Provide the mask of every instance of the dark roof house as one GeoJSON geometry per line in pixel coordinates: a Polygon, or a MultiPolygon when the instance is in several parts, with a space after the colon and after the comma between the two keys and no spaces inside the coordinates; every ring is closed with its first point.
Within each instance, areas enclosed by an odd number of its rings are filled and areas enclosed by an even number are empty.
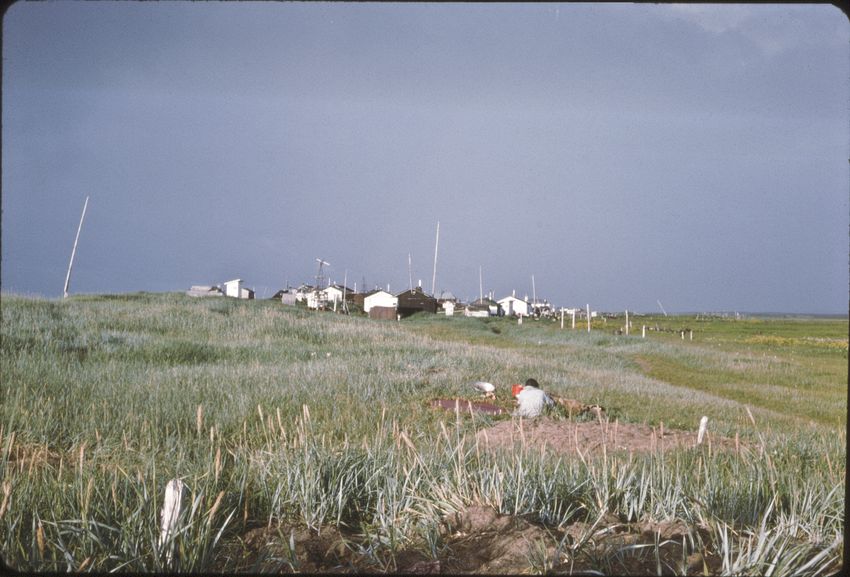
{"type": "Polygon", "coordinates": [[[424,311],[435,314],[437,310],[437,299],[425,293],[420,286],[403,292],[397,295],[398,301],[398,312],[402,317],[406,317],[416,313],[424,311]]]}

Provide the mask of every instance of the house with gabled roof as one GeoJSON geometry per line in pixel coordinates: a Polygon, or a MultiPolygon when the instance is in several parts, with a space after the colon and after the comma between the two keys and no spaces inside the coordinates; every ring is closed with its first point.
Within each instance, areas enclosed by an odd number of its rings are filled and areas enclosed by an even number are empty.
{"type": "Polygon", "coordinates": [[[398,298],[390,293],[381,289],[377,289],[364,295],[364,302],[363,309],[367,314],[374,307],[380,307],[397,309],[398,303],[398,298]]]}
{"type": "Polygon", "coordinates": [[[403,317],[409,316],[418,312],[428,312],[434,314],[437,310],[437,300],[433,297],[425,293],[421,287],[414,287],[414,288],[400,293],[396,295],[397,301],[397,312],[403,317]]]}
{"type": "Polygon", "coordinates": [[[518,316],[529,316],[532,311],[532,304],[526,299],[521,299],[516,297],[515,292],[511,295],[499,300],[498,303],[502,308],[505,315],[518,316]]]}

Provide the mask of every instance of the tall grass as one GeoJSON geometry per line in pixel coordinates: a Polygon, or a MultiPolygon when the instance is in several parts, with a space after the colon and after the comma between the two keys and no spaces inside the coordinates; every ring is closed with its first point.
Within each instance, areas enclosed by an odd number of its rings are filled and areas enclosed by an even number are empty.
{"type": "MultiPolygon", "coordinates": [[[[375,570],[397,570],[397,554],[413,547],[433,557],[441,550],[442,520],[472,504],[487,504],[504,514],[528,516],[554,528],[593,522],[609,514],[625,522],[680,519],[706,530],[693,536],[692,549],[711,548],[722,558],[726,573],[818,574],[835,565],[842,554],[846,440],[833,419],[802,419],[791,406],[782,411],[751,393],[753,422],[744,404],[709,386],[697,391],[678,385],[675,373],[665,382],[644,374],[634,356],[676,361],[683,372],[720,365],[734,366],[742,388],[786,387],[796,374],[832,391],[847,391],[829,375],[809,377],[795,355],[781,358],[785,371],[774,372],[769,362],[749,371],[732,352],[672,342],[558,330],[542,324],[436,318],[384,323],[284,308],[278,303],[191,299],[178,295],[138,295],[120,298],[80,297],[58,302],[2,296],[2,402],[0,406],[0,553],[7,565],[25,571],[206,571],[227,567],[222,548],[253,527],[287,521],[319,531],[330,526],[345,529],[351,548],[372,561],[375,570]],[[493,419],[429,411],[426,401],[437,396],[472,396],[467,384],[482,377],[502,385],[534,376],[552,392],[603,404],[619,420],[695,427],[701,414],[710,414],[714,434],[741,434],[740,451],[693,450],[563,457],[523,445],[516,451],[483,450],[474,434],[493,419]],[[184,506],[166,555],[158,545],[161,502],[166,483],[176,477],[185,483],[184,506]]],[[[838,394],[819,400],[827,413],[847,417],[838,394]]],[[[589,545],[571,544],[573,558],[589,545]]]]}

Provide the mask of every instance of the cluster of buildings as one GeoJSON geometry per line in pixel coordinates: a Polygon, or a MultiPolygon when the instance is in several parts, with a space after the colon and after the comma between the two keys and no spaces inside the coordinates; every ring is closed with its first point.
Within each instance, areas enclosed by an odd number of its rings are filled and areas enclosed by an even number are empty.
{"type": "MultiPolygon", "coordinates": [[[[554,315],[556,311],[547,300],[531,301],[527,298],[518,298],[515,293],[495,301],[493,295],[483,296],[470,303],[462,303],[449,290],[432,295],[425,292],[420,286],[395,294],[377,288],[368,292],[358,292],[342,285],[332,283],[322,289],[305,284],[295,288],[289,288],[278,291],[271,298],[292,306],[300,305],[315,310],[332,310],[338,312],[362,312],[375,319],[399,319],[421,312],[450,316],[459,315],[473,317],[507,316],[526,317],[546,317],[554,315]]],[[[187,291],[187,295],[198,297],[217,296],[250,299],[255,299],[254,291],[243,286],[242,279],[235,279],[218,286],[193,286],[187,291]]],[[[566,314],[574,313],[573,309],[563,309],[566,314]]]]}

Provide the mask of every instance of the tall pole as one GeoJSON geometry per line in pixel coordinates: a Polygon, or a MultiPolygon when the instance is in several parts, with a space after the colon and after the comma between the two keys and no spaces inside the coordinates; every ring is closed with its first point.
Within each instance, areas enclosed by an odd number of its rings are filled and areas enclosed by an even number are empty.
{"type": "Polygon", "coordinates": [[[409,290],[413,290],[412,281],[412,266],[411,255],[409,252],[408,257],[408,261],[409,283],[409,290]]]}
{"type": "Polygon", "coordinates": [[[587,320],[587,331],[591,333],[591,314],[589,306],[589,304],[587,304],[586,312],[587,320]]]}
{"type": "Polygon", "coordinates": [[[86,213],[89,196],[87,196],[84,203],[84,206],[75,239],[64,286],[63,298],[67,298],[69,294],[69,289],[70,277],[74,259],[81,230],[84,218],[86,213]]]}
{"type": "Polygon", "coordinates": [[[436,294],[435,291],[436,271],[438,250],[439,238],[439,220],[437,223],[435,248],[434,265],[432,279],[432,296],[436,294]]]}
{"type": "Polygon", "coordinates": [[[479,297],[482,302],[483,300],[483,292],[482,271],[482,267],[480,264],[479,269],[479,297]]]}
{"type": "Polygon", "coordinates": [[[532,277],[533,297],[533,301],[535,306],[537,305],[536,290],[534,275],[532,273],[532,277]]]}

